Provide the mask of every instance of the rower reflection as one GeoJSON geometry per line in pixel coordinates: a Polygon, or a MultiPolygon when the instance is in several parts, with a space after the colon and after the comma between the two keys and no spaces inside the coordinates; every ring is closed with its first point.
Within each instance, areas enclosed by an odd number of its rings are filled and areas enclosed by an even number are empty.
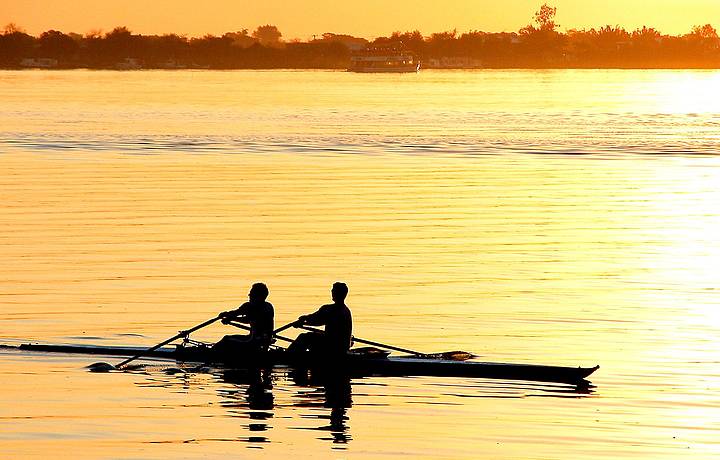
{"type": "MultiPolygon", "coordinates": [[[[322,420],[320,426],[299,428],[310,430],[328,432],[330,436],[319,437],[318,439],[331,441],[336,449],[352,440],[347,423],[349,419],[347,411],[353,404],[350,377],[345,375],[314,375],[308,370],[290,370],[288,376],[297,387],[312,389],[306,393],[301,391],[296,394],[297,399],[292,405],[296,407],[313,409],[313,413],[301,415],[303,419],[322,420]]],[[[236,388],[222,391],[224,398],[221,404],[232,414],[251,420],[245,427],[252,435],[240,439],[253,444],[271,442],[267,436],[258,436],[258,432],[265,434],[272,428],[268,421],[273,418],[275,403],[273,392],[273,376],[278,377],[268,369],[256,369],[250,370],[237,369],[223,371],[222,378],[223,382],[231,384],[236,388]]]]}
{"type": "MultiPolygon", "coordinates": [[[[252,410],[271,411],[274,407],[274,399],[272,391],[272,373],[270,369],[233,369],[223,371],[223,379],[225,382],[243,386],[248,385],[245,391],[245,395],[247,402],[247,407],[252,410]]],[[[241,392],[238,390],[236,394],[241,392]]]]}
{"type": "Polygon", "coordinates": [[[223,371],[222,381],[238,386],[238,388],[224,393],[226,400],[220,403],[232,413],[245,416],[252,421],[245,426],[253,435],[241,439],[252,444],[270,442],[269,438],[256,434],[266,432],[273,427],[266,422],[273,418],[274,398],[272,391],[272,374],[270,369],[235,369],[223,371]]]}
{"type": "Polygon", "coordinates": [[[345,423],[350,419],[347,415],[347,410],[352,406],[351,385],[349,379],[345,380],[344,379],[327,383],[324,387],[326,399],[325,407],[330,408],[329,425],[317,428],[320,430],[326,430],[330,432],[333,444],[346,444],[352,439],[349,432],[349,426],[345,423]]]}
{"type": "Polygon", "coordinates": [[[300,407],[317,408],[322,407],[330,410],[329,414],[325,412],[320,414],[305,416],[305,418],[315,418],[328,421],[320,426],[306,429],[330,432],[330,437],[321,437],[317,439],[330,441],[338,448],[352,440],[347,423],[349,419],[347,412],[352,406],[352,390],[350,377],[343,374],[314,376],[307,370],[295,370],[289,375],[297,386],[315,388],[312,392],[298,394],[303,398],[295,405],[300,407]]]}

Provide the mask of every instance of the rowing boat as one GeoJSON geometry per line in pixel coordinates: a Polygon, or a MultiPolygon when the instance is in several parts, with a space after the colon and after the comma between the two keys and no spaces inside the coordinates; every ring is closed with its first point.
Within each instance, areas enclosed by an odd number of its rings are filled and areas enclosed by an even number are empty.
{"type": "MultiPolygon", "coordinates": [[[[183,362],[216,364],[237,368],[286,366],[309,369],[314,372],[341,372],[355,376],[424,376],[485,378],[578,384],[588,383],[584,380],[600,367],[572,367],[468,361],[457,361],[446,359],[435,359],[412,356],[390,356],[381,352],[351,352],[341,359],[321,359],[307,355],[296,355],[278,347],[252,356],[220,354],[205,346],[179,346],[159,348],[145,354],[146,357],[165,359],[183,362]]],[[[140,347],[82,345],[57,345],[28,343],[17,346],[0,346],[6,349],[14,349],[37,352],[79,354],[113,356],[134,356],[145,349],[140,347]]]]}

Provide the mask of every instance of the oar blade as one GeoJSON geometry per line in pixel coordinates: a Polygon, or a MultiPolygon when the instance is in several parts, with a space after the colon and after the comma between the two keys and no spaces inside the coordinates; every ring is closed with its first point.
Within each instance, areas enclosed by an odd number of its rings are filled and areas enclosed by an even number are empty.
{"type": "Polygon", "coordinates": [[[353,348],[348,353],[354,356],[358,356],[374,358],[385,358],[389,356],[390,352],[385,350],[380,349],[375,347],[361,347],[357,348],[353,348]]]}
{"type": "Polygon", "coordinates": [[[445,352],[426,354],[421,357],[428,359],[446,360],[455,361],[466,361],[474,358],[478,356],[471,353],[464,351],[449,351],[445,352]]]}
{"type": "Polygon", "coordinates": [[[98,373],[102,373],[121,370],[115,366],[111,364],[104,362],[96,362],[85,367],[91,372],[98,373]]]}

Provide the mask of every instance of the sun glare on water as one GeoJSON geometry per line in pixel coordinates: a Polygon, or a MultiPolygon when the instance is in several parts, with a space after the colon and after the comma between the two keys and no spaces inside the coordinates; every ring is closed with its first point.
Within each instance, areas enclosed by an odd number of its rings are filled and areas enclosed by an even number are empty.
{"type": "Polygon", "coordinates": [[[716,291],[719,278],[717,262],[720,258],[720,242],[716,239],[720,231],[720,216],[717,212],[717,205],[720,201],[720,190],[716,187],[720,182],[720,173],[715,159],[709,158],[706,167],[699,167],[696,160],[677,159],[680,163],[694,161],[694,166],[673,169],[675,184],[682,184],[682,190],[674,190],[667,187],[669,178],[656,178],[666,186],[647,191],[656,221],[654,235],[647,240],[655,241],[654,247],[647,247],[648,258],[645,262],[647,270],[648,281],[656,284],[657,292],[662,292],[662,299],[669,307],[687,309],[690,321],[700,322],[708,326],[720,327],[720,311],[716,307],[716,291]],[[676,295],[670,297],[669,292],[691,294],[695,301],[690,303],[676,295]]]}
{"type": "Polygon", "coordinates": [[[681,114],[702,114],[715,113],[720,114],[720,72],[716,71],[698,72],[687,73],[680,71],[667,73],[661,77],[656,88],[658,92],[657,97],[660,113],[681,114]]]}

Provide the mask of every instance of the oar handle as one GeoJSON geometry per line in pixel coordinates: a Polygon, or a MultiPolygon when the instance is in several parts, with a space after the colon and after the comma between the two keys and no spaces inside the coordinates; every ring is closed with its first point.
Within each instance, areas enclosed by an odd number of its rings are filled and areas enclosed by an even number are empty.
{"type": "Polygon", "coordinates": [[[183,331],[169,339],[162,342],[152,347],[142,351],[131,358],[127,359],[116,365],[116,368],[120,368],[137,359],[163,346],[168,344],[181,337],[187,336],[191,333],[207,326],[221,319],[221,316],[216,316],[218,317],[213,318],[190,329],[183,331]]]}
{"type": "MultiPolygon", "coordinates": [[[[225,324],[227,324],[247,331],[251,331],[250,327],[244,324],[232,321],[230,321],[225,324]]],[[[273,333],[273,336],[281,340],[288,342],[293,342],[293,340],[286,337],[281,336],[276,333],[273,333]]]]}
{"type": "MultiPolygon", "coordinates": [[[[372,341],[359,338],[353,336],[353,340],[356,342],[379,347],[384,348],[395,351],[411,354],[418,356],[425,356],[427,354],[407,349],[372,341]]],[[[299,325],[296,327],[313,332],[320,333],[326,333],[323,330],[303,325],[299,325]]]]}
{"type": "Polygon", "coordinates": [[[279,334],[281,332],[292,327],[295,327],[299,325],[298,321],[296,320],[281,327],[273,331],[273,335],[279,334]]]}

